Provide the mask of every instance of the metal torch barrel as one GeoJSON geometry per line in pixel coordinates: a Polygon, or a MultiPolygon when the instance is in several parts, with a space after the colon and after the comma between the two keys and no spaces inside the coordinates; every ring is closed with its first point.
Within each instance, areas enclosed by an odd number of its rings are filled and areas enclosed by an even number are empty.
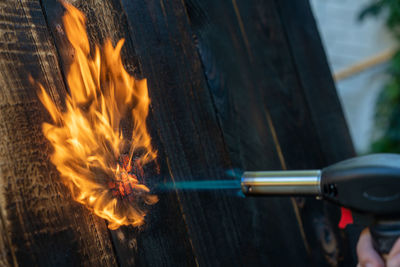
{"type": "Polygon", "coordinates": [[[320,184],[321,170],[301,170],[299,171],[252,171],[244,172],[241,179],[241,186],[242,190],[245,195],[292,195],[320,195],[320,184]]]}

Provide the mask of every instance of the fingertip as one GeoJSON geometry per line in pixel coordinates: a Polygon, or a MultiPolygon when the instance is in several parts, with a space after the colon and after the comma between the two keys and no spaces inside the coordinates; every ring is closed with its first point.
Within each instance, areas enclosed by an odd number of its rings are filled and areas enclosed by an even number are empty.
{"type": "Polygon", "coordinates": [[[372,242],[372,238],[371,236],[368,227],[361,232],[361,233],[358,241],[356,251],[357,249],[357,255],[360,256],[360,255],[362,256],[372,251],[373,249],[372,242]]]}

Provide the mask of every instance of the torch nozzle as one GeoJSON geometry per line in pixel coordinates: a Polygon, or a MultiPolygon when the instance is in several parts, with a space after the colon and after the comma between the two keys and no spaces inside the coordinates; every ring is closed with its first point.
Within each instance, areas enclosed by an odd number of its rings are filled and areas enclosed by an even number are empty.
{"type": "Polygon", "coordinates": [[[245,195],[317,195],[321,194],[320,185],[321,170],[302,170],[300,171],[266,171],[244,172],[241,179],[241,186],[242,190],[245,195]]]}

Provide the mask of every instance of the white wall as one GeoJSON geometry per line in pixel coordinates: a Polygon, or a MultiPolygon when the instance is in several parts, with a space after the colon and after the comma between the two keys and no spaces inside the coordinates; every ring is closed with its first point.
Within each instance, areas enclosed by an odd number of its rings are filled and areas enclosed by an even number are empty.
{"type": "MultiPolygon", "coordinates": [[[[360,12],[371,0],[310,0],[311,5],[314,13],[332,72],[334,73],[347,68],[359,62],[376,55],[393,47],[395,43],[390,34],[385,27],[384,15],[377,17],[368,17],[361,22],[357,19],[360,12]]],[[[379,92],[382,88],[387,78],[384,72],[388,64],[384,63],[373,67],[351,77],[338,81],[336,85],[338,92],[355,147],[358,153],[363,153],[368,151],[372,136],[374,132],[374,123],[373,118],[376,99],[379,92]]]]}

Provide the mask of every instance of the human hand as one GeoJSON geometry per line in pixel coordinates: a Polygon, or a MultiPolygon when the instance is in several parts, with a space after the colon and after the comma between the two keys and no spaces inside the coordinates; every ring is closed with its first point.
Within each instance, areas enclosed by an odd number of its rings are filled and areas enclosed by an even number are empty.
{"type": "Polygon", "coordinates": [[[397,240],[391,250],[386,259],[386,266],[385,264],[385,260],[377,253],[373,247],[372,242],[372,238],[370,232],[368,228],[367,228],[362,231],[359,240],[357,244],[357,249],[358,263],[357,267],[385,267],[383,266],[392,267],[400,267],[400,239],[397,240]]]}

